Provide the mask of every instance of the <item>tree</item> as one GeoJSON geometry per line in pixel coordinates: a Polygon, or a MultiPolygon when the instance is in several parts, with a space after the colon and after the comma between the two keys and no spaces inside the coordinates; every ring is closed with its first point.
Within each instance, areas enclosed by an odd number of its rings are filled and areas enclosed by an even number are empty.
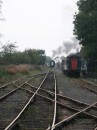
{"type": "Polygon", "coordinates": [[[51,62],[51,57],[47,56],[46,55],[46,60],[45,65],[49,66],[50,60],[51,62]]]}
{"type": "Polygon", "coordinates": [[[41,50],[43,49],[39,50],[38,51],[38,55],[39,53],[40,60],[39,64],[42,65],[44,65],[46,61],[45,50],[41,50]]]}
{"type": "Polygon", "coordinates": [[[18,51],[16,51],[16,47],[14,43],[8,43],[4,45],[3,44],[1,49],[3,50],[0,52],[0,64],[31,64],[40,65],[44,65],[46,60],[45,52],[44,50],[36,49],[29,49],[22,52],[18,51]]]}
{"type": "Polygon", "coordinates": [[[97,0],[79,0],[77,3],[78,8],[79,12],[75,14],[74,19],[74,33],[79,41],[80,41],[80,45],[81,43],[83,47],[83,51],[86,57],[93,59],[97,59],[97,0]]]}
{"type": "Polygon", "coordinates": [[[15,52],[16,48],[15,44],[13,43],[7,43],[7,44],[2,46],[2,50],[3,56],[5,60],[8,64],[11,64],[12,62],[12,54],[15,52]]]}
{"type": "Polygon", "coordinates": [[[45,55],[45,51],[43,50],[29,49],[24,51],[26,52],[24,53],[27,53],[31,59],[31,64],[44,65],[46,60],[45,55]]]}

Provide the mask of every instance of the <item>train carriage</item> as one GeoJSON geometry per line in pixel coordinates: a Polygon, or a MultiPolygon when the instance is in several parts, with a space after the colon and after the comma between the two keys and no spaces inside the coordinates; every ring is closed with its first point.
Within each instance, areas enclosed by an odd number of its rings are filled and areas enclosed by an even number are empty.
{"type": "Polygon", "coordinates": [[[68,56],[62,61],[62,69],[63,73],[64,73],[69,76],[75,76],[79,77],[80,76],[81,68],[81,57],[74,54],[72,54],[68,56]]]}
{"type": "Polygon", "coordinates": [[[50,62],[50,67],[53,68],[55,67],[55,62],[56,61],[52,60],[50,62]]]}

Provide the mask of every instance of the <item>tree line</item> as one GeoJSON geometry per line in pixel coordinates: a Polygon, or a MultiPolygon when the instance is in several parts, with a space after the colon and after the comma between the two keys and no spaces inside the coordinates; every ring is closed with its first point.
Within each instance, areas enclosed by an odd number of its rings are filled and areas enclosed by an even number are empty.
{"type": "Polygon", "coordinates": [[[0,65],[16,64],[33,64],[40,65],[44,65],[46,60],[45,50],[39,49],[28,49],[22,52],[20,51],[16,51],[17,46],[14,45],[16,44],[10,43],[5,45],[4,44],[1,48],[0,57],[0,65]]]}
{"type": "MultiPolygon", "coordinates": [[[[45,50],[39,49],[28,49],[22,52],[20,51],[16,51],[16,47],[14,43],[8,43],[4,45],[2,45],[2,47],[0,49],[1,49],[0,54],[0,65],[16,64],[33,64],[40,65],[44,65],[46,60],[45,50]]],[[[3,21],[4,19],[2,15],[2,13],[1,9],[3,1],[1,0],[0,1],[0,21],[3,21]]],[[[0,34],[0,38],[2,36],[1,32],[0,34]]]]}
{"type": "Polygon", "coordinates": [[[97,60],[97,0],[79,0],[77,3],[78,9],[78,13],[75,13],[74,18],[74,34],[79,41],[79,42],[82,46],[82,50],[81,51],[84,57],[92,60],[97,60]]]}

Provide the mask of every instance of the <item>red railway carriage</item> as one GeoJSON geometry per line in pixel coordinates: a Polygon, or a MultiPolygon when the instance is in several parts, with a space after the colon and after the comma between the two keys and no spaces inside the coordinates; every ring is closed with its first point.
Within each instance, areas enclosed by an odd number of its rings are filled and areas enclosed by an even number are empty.
{"type": "Polygon", "coordinates": [[[71,70],[76,70],[77,68],[78,63],[78,59],[74,57],[72,58],[71,59],[71,70]]]}
{"type": "Polygon", "coordinates": [[[72,54],[68,56],[62,61],[62,69],[63,73],[64,73],[69,76],[75,76],[79,77],[80,76],[81,68],[81,57],[78,56],[74,54],[72,54]]]}

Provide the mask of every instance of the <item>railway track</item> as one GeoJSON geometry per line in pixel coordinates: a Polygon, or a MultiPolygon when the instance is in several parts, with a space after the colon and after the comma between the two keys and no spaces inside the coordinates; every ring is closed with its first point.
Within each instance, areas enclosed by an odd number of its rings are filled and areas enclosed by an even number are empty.
{"type": "MultiPolygon", "coordinates": [[[[53,73],[50,73],[47,77],[45,82],[44,83],[41,87],[38,91],[36,95],[35,101],[34,103],[33,101],[34,105],[33,104],[29,107],[27,113],[26,111],[25,115],[22,116],[19,121],[20,123],[21,125],[22,123],[23,128],[37,130],[35,129],[39,129],[41,130],[46,129],[49,125],[49,124],[53,126],[55,124],[56,114],[56,102],[52,102],[49,100],[48,100],[49,98],[55,100],[56,98],[56,86],[55,77],[53,73]],[[43,93],[41,89],[40,91],[41,88],[43,89],[45,89],[43,88],[48,89],[54,92],[53,98],[52,95],[47,93],[46,91],[44,92],[43,93]],[[32,127],[30,124],[30,128],[27,128],[27,125],[29,121],[29,118],[32,118],[31,125],[32,123],[32,127]],[[33,118],[31,117],[27,114],[29,110],[30,112],[31,110],[31,112],[33,116],[33,118]],[[25,116],[27,117],[25,121],[25,116]],[[47,96],[48,98],[45,97],[47,96]],[[40,95],[41,93],[41,97],[40,95]]],[[[34,95],[35,88],[37,91],[38,87],[34,87],[34,92],[33,90],[33,86],[29,85],[29,88],[27,87],[26,91],[30,93],[33,93],[34,95]]],[[[26,88],[21,88],[24,89],[26,88]]]]}
{"type": "Polygon", "coordinates": [[[36,77],[37,79],[37,76],[40,77],[42,76],[43,78],[44,73],[36,75],[20,78],[22,79],[20,79],[16,80],[1,87],[0,89],[4,89],[5,94],[4,95],[0,97],[0,130],[4,130],[4,128],[14,117],[15,119],[15,117],[23,107],[25,104],[26,102],[27,104],[28,100],[31,96],[32,95],[25,92],[25,91],[20,89],[24,84],[25,86],[25,83],[33,79],[34,76],[34,78],[36,77]],[[13,88],[10,89],[10,84],[13,88]],[[5,89],[7,89],[10,91],[5,91],[5,89]],[[19,80],[19,84],[18,82],[19,80]],[[20,81],[21,80],[23,81],[20,81]]]}
{"type": "Polygon", "coordinates": [[[33,80],[31,79],[37,77],[35,76],[40,76],[44,74],[45,74],[44,72],[43,74],[33,75],[34,76],[29,75],[31,76],[26,76],[19,79],[15,80],[0,87],[0,100],[3,99],[1,98],[5,96],[3,95],[6,95],[12,91],[16,89],[17,89],[17,87],[22,85],[22,84],[28,80],[31,81],[33,80]],[[30,80],[29,79],[30,77],[30,80]],[[17,86],[16,87],[16,85],[17,85],[17,86]]]}
{"type": "Polygon", "coordinates": [[[97,122],[97,102],[90,104],[79,101],[69,97],[58,94],[57,89],[57,84],[56,77],[54,71],[53,72],[49,72],[45,77],[43,75],[39,75],[38,78],[34,76],[33,78],[31,77],[27,77],[25,78],[27,79],[22,82],[12,82],[14,87],[16,89],[14,93],[9,96],[7,96],[2,100],[1,98],[0,102],[1,100],[0,108],[2,112],[0,116],[1,120],[0,121],[0,130],[38,130],[36,129],[43,130],[72,130],[87,130],[85,129],[92,130],[96,130],[97,122]],[[4,107],[6,106],[10,106],[8,108],[4,107]],[[7,112],[9,113],[7,114],[3,114],[7,112]]]}
{"type": "Polygon", "coordinates": [[[92,104],[91,105],[83,103],[79,101],[69,98],[65,96],[65,97],[61,95],[58,94],[59,97],[61,97],[57,103],[61,105],[62,105],[63,105],[64,109],[63,110],[62,106],[59,106],[58,111],[59,117],[56,117],[60,120],[57,122],[56,123],[52,129],[52,127],[47,130],[49,130],[53,129],[57,130],[55,129],[66,130],[87,130],[85,129],[92,130],[96,130],[95,126],[97,126],[97,102],[95,102],[92,104]],[[61,104],[60,103],[61,100],[61,104]]]}
{"type": "MultiPolygon", "coordinates": [[[[10,116],[4,117],[3,117],[2,121],[0,121],[1,124],[4,124],[0,126],[1,127],[0,130],[3,130],[16,129],[22,125],[22,129],[24,130],[26,128],[24,127],[26,124],[27,129],[34,128],[32,129],[40,128],[40,126],[42,130],[44,128],[46,129],[49,125],[49,124],[53,127],[55,125],[56,113],[56,90],[57,92],[56,85],[56,79],[54,74],[52,73],[48,73],[50,74],[47,74],[39,86],[37,84],[37,87],[32,90],[31,89],[31,83],[32,81],[30,79],[22,84],[18,86],[18,84],[14,83],[14,85],[17,89],[17,94],[16,92],[10,96],[7,97],[3,99],[5,101],[2,104],[5,102],[7,102],[7,107],[9,103],[8,100],[13,99],[12,101],[13,107],[10,103],[10,106],[12,106],[9,113],[11,113],[10,116]],[[52,97],[52,98],[54,101],[52,104],[48,99],[44,100],[38,97],[37,94],[41,87],[49,90],[53,92],[54,93],[53,96],[51,95],[53,94],[48,94],[48,92],[46,92],[43,94],[48,96],[48,97],[52,97]],[[17,103],[16,104],[14,98],[18,97],[17,95],[19,95],[19,98],[17,99],[17,103]],[[21,106],[20,109],[17,107],[19,103],[18,100],[20,100],[20,104],[23,104],[18,106],[21,106]],[[24,99],[25,97],[26,99],[25,101],[22,97],[22,96],[24,93],[25,93],[24,99]],[[16,113],[14,115],[15,108],[17,108],[18,109],[16,113]],[[41,121],[41,114],[43,114],[43,117],[47,117],[42,119],[41,121]],[[32,110],[32,113],[33,117],[31,116],[32,115],[28,112],[32,110]],[[29,120],[30,118],[30,123],[34,124],[32,125],[27,125],[29,124],[29,120]],[[40,122],[39,124],[35,123],[35,120],[40,122]],[[31,123],[31,118],[32,118],[32,120],[34,116],[34,119],[31,123]],[[48,82],[49,80],[50,82],[50,83],[48,82]],[[27,87],[30,86],[29,88],[27,87]],[[14,110],[13,112],[11,111],[14,110]],[[45,113],[43,112],[46,111],[45,113]],[[38,119],[37,117],[38,114],[38,119]],[[11,122],[9,121],[12,120],[11,122]],[[52,88],[51,86],[52,84],[52,88]],[[25,103],[25,107],[24,105],[25,103]],[[26,90],[27,89],[29,90],[26,90]],[[13,115],[15,116],[12,116],[13,115]]],[[[4,115],[4,112],[8,111],[8,109],[3,109],[2,115],[4,115]]],[[[42,91],[40,91],[39,94],[41,93],[43,97],[43,95],[42,91]]],[[[3,108],[2,106],[1,108],[3,108]]]]}
{"type": "Polygon", "coordinates": [[[82,86],[93,92],[97,94],[97,84],[96,84],[92,82],[86,81],[88,80],[80,79],[80,81],[79,81],[81,85],[82,86]]]}
{"type": "MultiPolygon", "coordinates": [[[[61,121],[60,122],[56,124],[55,129],[57,126],[58,128],[60,124],[62,128],[62,130],[64,130],[64,127],[63,128],[61,124],[62,122],[63,126],[64,126],[65,123],[65,129],[68,130],[74,129],[75,130],[75,129],[78,130],[80,129],[85,130],[87,129],[92,130],[96,130],[97,128],[97,127],[95,129],[95,126],[97,126],[97,106],[97,102],[93,102],[95,103],[89,104],[91,105],[87,104],[84,103],[84,107],[83,108],[83,104],[82,102],[81,109],[77,114],[76,114],[69,116],[66,120],[66,118],[61,121]],[[90,116],[95,118],[95,120],[92,118],[90,118],[90,116]],[[70,125],[66,125],[69,123],[70,123],[70,125]],[[86,114],[88,116],[83,115],[86,114]],[[72,123],[69,122],[73,121],[72,122],[72,123]],[[90,106],[87,106],[88,105],[90,106]],[[84,111],[84,114],[83,113],[84,111]]],[[[93,93],[97,94],[96,91],[96,85],[87,83],[86,81],[82,81],[80,82],[85,82],[85,84],[80,83],[81,87],[83,85],[84,88],[88,89],[88,90],[93,92],[93,93]],[[93,88],[91,87],[94,86],[93,88]]],[[[76,106],[70,103],[70,105],[72,108],[76,108],[76,106]]],[[[77,103],[75,104],[79,106],[77,103]]],[[[69,104],[69,102],[66,103],[69,104]]],[[[78,111],[78,108],[77,109],[78,111]]]]}
{"type": "MultiPolygon", "coordinates": [[[[59,94],[57,94],[58,108],[57,106],[58,110],[58,114],[57,119],[58,117],[56,124],[54,125],[53,129],[64,130],[84,130],[88,129],[89,130],[93,130],[97,128],[95,128],[97,125],[97,103],[95,100],[94,102],[92,101],[91,103],[87,101],[83,102],[82,101],[84,100],[79,100],[79,101],[72,98],[66,96],[63,96],[59,94]],[[63,109],[62,107],[63,104],[63,109]],[[60,103],[61,101],[61,105],[60,103]]],[[[93,93],[89,90],[91,94],[93,93]]],[[[52,128],[47,129],[49,130],[52,129],[52,128]]],[[[78,98],[78,99],[82,99],[80,98],[82,97],[78,98]]],[[[69,79],[66,80],[69,81],[69,79]]],[[[75,86],[74,90],[76,88],[75,86]]],[[[68,91],[70,88],[68,89],[67,87],[68,91]]],[[[82,89],[77,89],[80,90],[82,89]]],[[[87,98],[89,101],[88,97],[87,98]]],[[[80,94],[79,95],[80,97],[80,94]]],[[[95,94],[94,95],[95,97],[95,94]]]]}
{"type": "MultiPolygon", "coordinates": [[[[59,109],[57,113],[59,113],[57,114],[61,116],[59,117],[54,116],[56,117],[55,121],[60,119],[61,121],[55,125],[51,126],[51,127],[49,126],[48,130],[51,129],[56,129],[58,127],[59,129],[59,127],[63,128],[64,125],[63,125],[66,121],[66,123],[73,120],[77,118],[81,120],[82,118],[83,115],[83,118],[86,122],[86,124],[85,123],[84,128],[85,126],[86,125],[87,128],[87,122],[87,121],[91,121],[91,125],[92,124],[92,122],[94,127],[94,122],[96,122],[97,120],[97,113],[95,116],[95,113],[92,113],[90,112],[91,110],[89,109],[92,109],[93,112],[95,111],[96,112],[97,110],[97,108],[94,103],[93,106],[91,106],[88,104],[83,103],[74,99],[68,98],[70,97],[63,96],[59,94],[56,94],[58,100],[59,97],[59,101],[56,101],[56,106],[57,104],[58,106],[57,108],[59,109]],[[80,115],[82,116],[79,116],[80,115]]],[[[52,102],[55,102],[52,98],[46,97],[48,96],[44,94],[44,97],[43,94],[45,92],[49,94],[49,95],[54,96],[54,92],[50,91],[52,90],[41,89],[39,90],[44,92],[43,93],[39,93],[39,91],[37,95],[42,98],[43,98],[52,102]]],[[[29,85],[31,87],[35,89],[37,87],[29,85]]],[[[31,93],[33,92],[30,90],[26,90],[31,93]]],[[[90,129],[90,126],[89,127],[90,129]]]]}
{"type": "MultiPolygon", "coordinates": [[[[83,109],[88,106],[90,105],[76,100],[75,99],[71,99],[70,97],[59,95],[61,94],[56,94],[57,98],[59,101],[56,102],[61,106],[66,107],[70,109],[75,111],[79,111],[83,109]]],[[[49,100],[53,101],[52,97],[55,95],[53,94],[55,93],[49,90],[44,89],[40,89],[39,93],[38,91],[38,96],[40,96],[46,98],[49,100]],[[50,95],[51,96],[49,99],[48,97],[50,96],[47,96],[47,94],[50,95]],[[46,94],[44,93],[45,91],[46,93],[46,94]]],[[[32,88],[33,91],[33,87],[35,89],[37,89],[37,87],[33,86],[29,84],[28,85],[32,88]]],[[[91,116],[92,117],[97,118],[97,117],[92,115],[91,113],[91,115],[87,113],[86,114],[91,116]]],[[[29,90],[31,90],[31,89],[23,89],[29,92],[33,92],[29,90]]],[[[96,109],[96,107],[93,108],[96,109]]]]}

